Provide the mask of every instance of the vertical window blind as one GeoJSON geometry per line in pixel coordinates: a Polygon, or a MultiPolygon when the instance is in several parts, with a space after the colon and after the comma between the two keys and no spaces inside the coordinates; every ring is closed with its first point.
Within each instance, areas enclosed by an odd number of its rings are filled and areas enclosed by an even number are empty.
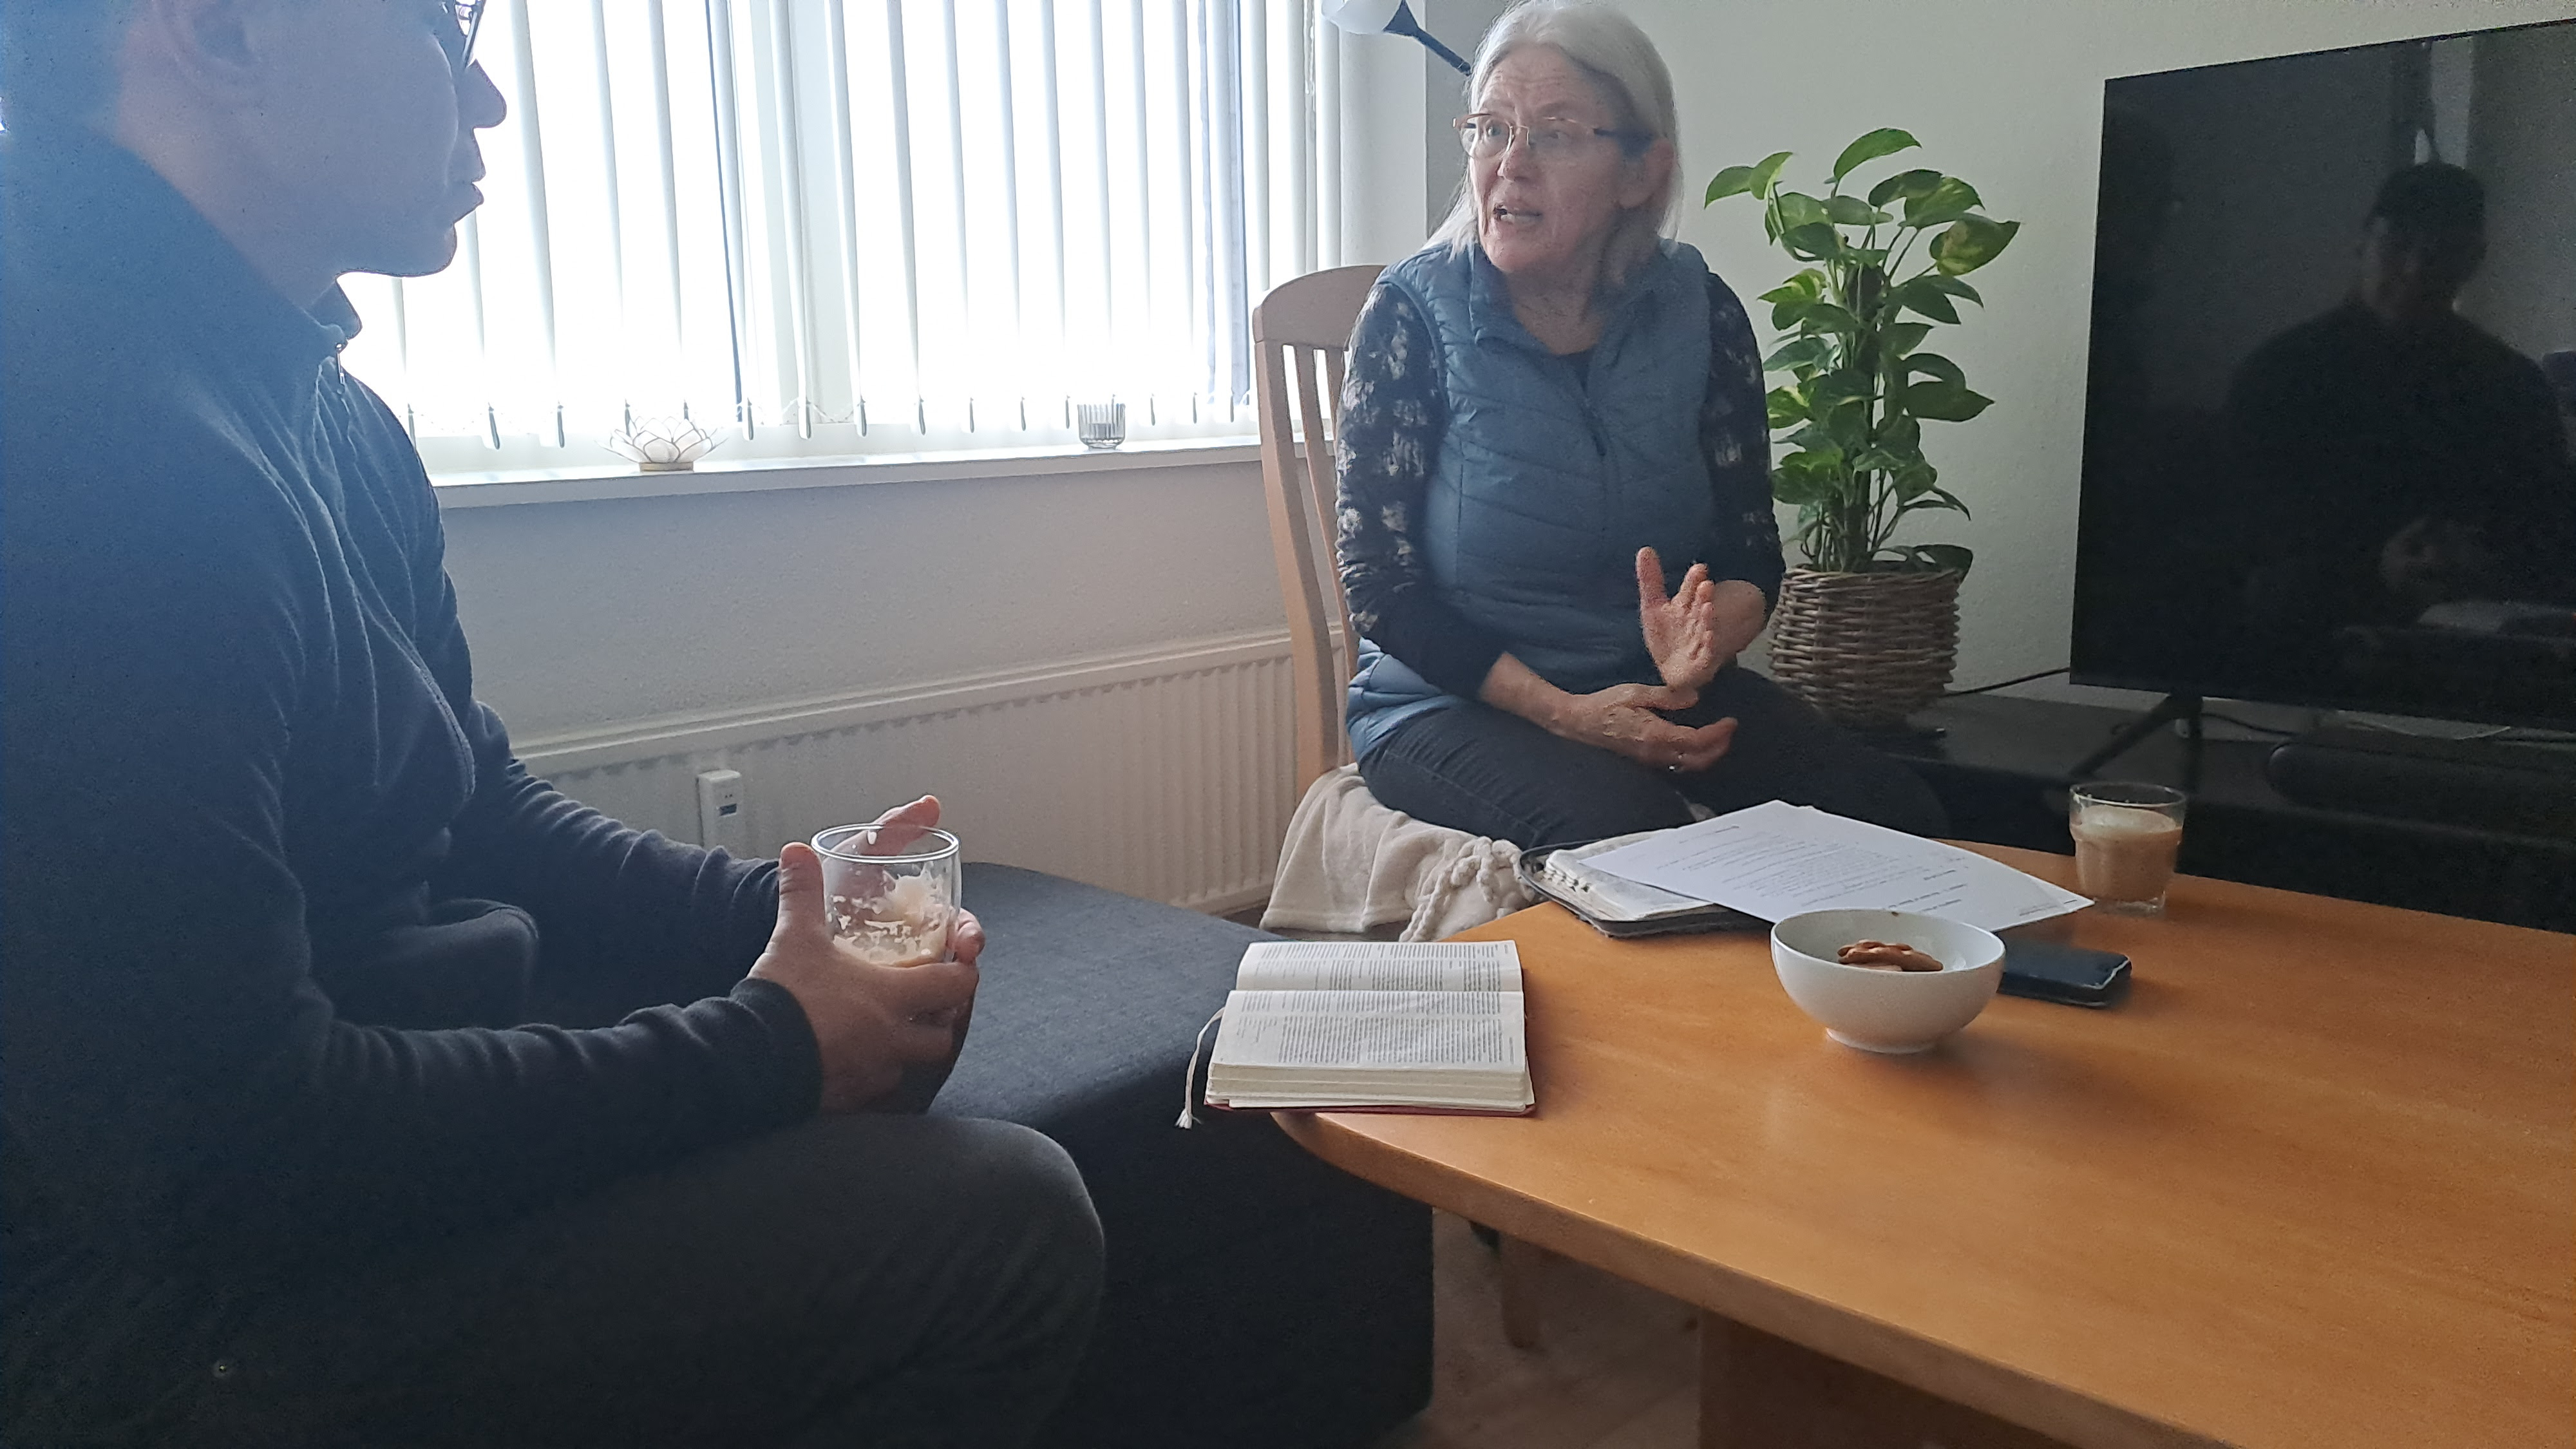
{"type": "Polygon", "coordinates": [[[462,225],[456,263],[433,278],[349,278],[365,327],[346,360],[400,412],[439,471],[588,461],[602,435],[642,419],[680,416],[735,437],[728,456],[1003,447],[1069,439],[1075,402],[1125,400],[1134,436],[1248,432],[1248,308],[1274,283],[1338,261],[1336,129],[1337,48],[1309,0],[493,0],[477,52],[512,111],[484,140],[486,204],[462,225]]]}

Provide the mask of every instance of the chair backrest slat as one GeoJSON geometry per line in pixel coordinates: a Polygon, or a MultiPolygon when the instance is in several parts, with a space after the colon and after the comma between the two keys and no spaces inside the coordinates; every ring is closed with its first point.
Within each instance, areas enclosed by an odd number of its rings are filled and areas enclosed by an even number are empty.
{"type": "Polygon", "coordinates": [[[1350,671],[1350,629],[1335,556],[1337,493],[1335,455],[1349,335],[1379,267],[1355,265],[1290,280],[1267,295],[1253,312],[1253,341],[1263,466],[1277,567],[1291,636],[1298,791],[1348,759],[1347,739],[1342,720],[1344,690],[1350,671]],[[1301,459],[1295,434],[1301,428],[1305,443],[1301,459]]]}

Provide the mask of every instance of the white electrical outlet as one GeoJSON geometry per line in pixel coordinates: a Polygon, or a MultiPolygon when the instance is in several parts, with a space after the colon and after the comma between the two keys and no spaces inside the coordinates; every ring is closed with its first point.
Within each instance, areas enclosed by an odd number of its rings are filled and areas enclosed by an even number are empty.
{"type": "Polygon", "coordinates": [[[720,847],[740,855],[746,848],[743,812],[744,794],[743,776],[737,771],[726,769],[701,771],[696,777],[699,818],[699,843],[712,848],[720,847]]]}

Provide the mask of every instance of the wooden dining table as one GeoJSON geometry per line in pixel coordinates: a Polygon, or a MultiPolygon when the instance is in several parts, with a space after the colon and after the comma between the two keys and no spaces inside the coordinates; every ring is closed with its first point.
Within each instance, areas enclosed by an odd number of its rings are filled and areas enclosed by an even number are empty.
{"type": "MultiPolygon", "coordinates": [[[[2163,918],[2071,917],[2061,935],[2133,958],[2129,999],[2105,1011],[2000,997],[1967,1029],[1921,1056],[1879,1056],[1834,1044],[1780,989],[1760,932],[1612,941],[1550,904],[1465,934],[1519,943],[1537,1109],[1526,1119],[1329,1113],[1282,1115],[1296,1141],[1355,1175],[1694,1304],[1703,1311],[1702,1445],[1862,1444],[2319,1449],[2576,1444],[2576,937],[2183,877],[2163,918]]],[[[1980,852],[2071,887],[2071,859],[1981,845],[1980,852]]]]}

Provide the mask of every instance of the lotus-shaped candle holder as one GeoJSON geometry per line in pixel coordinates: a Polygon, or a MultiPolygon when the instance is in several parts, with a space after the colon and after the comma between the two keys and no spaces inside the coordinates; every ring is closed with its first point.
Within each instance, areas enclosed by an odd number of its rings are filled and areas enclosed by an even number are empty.
{"type": "Polygon", "coordinates": [[[719,444],[720,436],[684,418],[651,418],[634,420],[627,429],[612,433],[605,440],[607,447],[636,463],[642,472],[687,471],[719,444]]]}

